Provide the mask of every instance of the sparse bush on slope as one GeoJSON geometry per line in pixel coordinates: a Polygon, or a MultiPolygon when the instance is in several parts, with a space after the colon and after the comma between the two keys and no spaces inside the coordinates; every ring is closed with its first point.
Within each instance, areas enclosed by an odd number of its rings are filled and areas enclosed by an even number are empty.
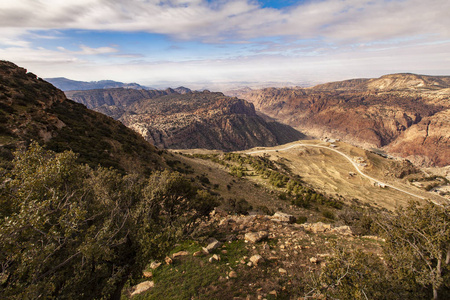
{"type": "Polygon", "coordinates": [[[3,297],[15,299],[55,298],[70,299],[119,298],[122,287],[131,276],[138,274],[149,260],[162,257],[171,246],[184,234],[189,231],[199,218],[208,214],[215,204],[214,199],[204,191],[199,191],[180,174],[167,171],[154,173],[148,178],[134,174],[125,176],[112,169],[100,168],[96,170],[76,162],[77,155],[69,151],[57,154],[51,151],[46,151],[35,142],[26,152],[17,152],[10,173],[2,172],[0,201],[0,293],[3,297]]]}

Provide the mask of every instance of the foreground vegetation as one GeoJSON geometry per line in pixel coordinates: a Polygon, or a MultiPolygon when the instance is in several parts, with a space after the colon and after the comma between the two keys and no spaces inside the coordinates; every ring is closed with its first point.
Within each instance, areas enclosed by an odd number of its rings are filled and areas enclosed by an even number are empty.
{"type": "MultiPolygon", "coordinates": [[[[330,209],[334,223],[350,225],[355,236],[344,237],[337,233],[304,233],[297,224],[274,225],[262,217],[246,226],[225,227],[226,216],[217,216],[215,222],[203,222],[212,209],[220,204],[204,187],[214,186],[204,174],[198,175],[191,169],[192,180],[177,172],[155,171],[150,175],[124,174],[111,168],[93,168],[78,161],[77,154],[70,151],[55,153],[33,143],[28,150],[16,152],[11,170],[1,170],[0,217],[0,290],[3,297],[11,299],[52,298],[74,299],[127,298],[133,286],[144,279],[142,271],[149,270],[150,261],[162,261],[168,255],[185,249],[189,254],[151,271],[156,288],[136,297],[140,299],[204,299],[255,296],[263,293],[267,299],[289,299],[293,297],[332,299],[445,299],[450,296],[450,215],[448,206],[415,202],[394,212],[367,210],[355,205],[351,206],[315,192],[279,162],[274,162],[262,157],[249,157],[231,154],[207,157],[227,167],[230,172],[241,171],[247,176],[259,176],[279,192],[279,201],[290,201],[292,205],[309,193],[308,205],[301,205],[302,209],[330,209]],[[255,231],[273,228],[270,239],[253,245],[245,243],[242,238],[246,230],[255,231]],[[211,236],[225,243],[211,253],[196,256],[211,236]],[[248,267],[248,256],[261,253],[266,260],[257,266],[248,267]],[[377,235],[385,240],[368,241],[364,234],[377,235]],[[280,275],[280,267],[286,268],[288,275],[280,275]],[[230,277],[230,270],[236,270],[238,278],[230,277]],[[220,256],[219,260],[210,262],[212,254],[220,256]],[[318,256],[323,265],[317,265],[318,256]]],[[[234,206],[229,212],[246,214],[253,208],[243,199],[232,202],[224,200],[221,207],[234,206]]]]}
{"type": "Polygon", "coordinates": [[[20,299],[53,298],[80,299],[119,298],[123,286],[130,278],[139,274],[149,260],[162,257],[172,245],[194,227],[199,218],[206,216],[215,205],[215,199],[206,192],[198,189],[181,175],[167,171],[153,173],[149,178],[138,175],[122,175],[113,169],[99,168],[93,169],[76,161],[77,155],[69,151],[57,154],[47,151],[34,142],[27,152],[16,152],[12,171],[3,171],[0,204],[0,260],[1,264],[0,283],[2,297],[20,299]]]}

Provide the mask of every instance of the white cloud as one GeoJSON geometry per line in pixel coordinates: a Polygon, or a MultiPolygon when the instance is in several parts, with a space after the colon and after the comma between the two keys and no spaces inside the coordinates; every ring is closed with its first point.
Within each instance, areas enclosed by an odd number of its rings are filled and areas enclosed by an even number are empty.
{"type": "Polygon", "coordinates": [[[208,2],[199,0],[155,1],[131,0],[82,0],[76,1],[44,0],[0,0],[0,28],[43,29],[79,29],[129,31],[145,31],[153,33],[167,34],[184,39],[201,39],[207,41],[217,41],[223,39],[242,40],[264,36],[295,36],[302,38],[320,36],[333,42],[348,41],[371,41],[388,38],[433,34],[443,37],[450,37],[450,19],[448,15],[450,4],[448,0],[335,0],[313,1],[289,9],[281,10],[259,7],[255,1],[237,0],[208,2]]]}

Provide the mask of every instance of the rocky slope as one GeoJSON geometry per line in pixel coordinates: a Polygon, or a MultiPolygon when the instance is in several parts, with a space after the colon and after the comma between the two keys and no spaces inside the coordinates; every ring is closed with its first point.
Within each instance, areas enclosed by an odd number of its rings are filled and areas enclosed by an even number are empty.
{"type": "Polygon", "coordinates": [[[2,164],[6,167],[12,156],[12,151],[28,145],[33,139],[44,145],[49,149],[59,152],[70,149],[79,154],[79,160],[95,167],[99,164],[109,167],[111,166],[124,171],[139,171],[146,172],[164,165],[162,158],[158,155],[157,150],[140,136],[117,121],[102,114],[89,110],[85,106],[67,99],[63,92],[52,85],[10,62],[0,61],[0,151],[2,164]]]}
{"type": "Polygon", "coordinates": [[[152,90],[148,91],[138,90],[114,89],[87,91],[80,91],[67,93],[70,98],[98,111],[114,117],[141,134],[148,141],[158,147],[178,149],[189,148],[196,148],[217,149],[229,151],[238,150],[260,146],[272,146],[285,143],[303,138],[304,135],[290,127],[270,120],[266,120],[257,114],[253,105],[245,101],[225,96],[221,93],[212,93],[208,91],[198,92],[193,92],[184,88],[161,91],[152,90]]]}
{"type": "Polygon", "coordinates": [[[429,76],[409,74],[393,74],[374,79],[357,79],[324,84],[309,88],[286,88],[278,89],[272,88],[242,93],[240,97],[253,103],[257,109],[274,118],[298,129],[307,134],[320,138],[329,136],[368,148],[383,148],[387,151],[407,158],[418,164],[426,166],[445,166],[450,164],[450,124],[449,120],[450,106],[450,76],[429,76]]]}

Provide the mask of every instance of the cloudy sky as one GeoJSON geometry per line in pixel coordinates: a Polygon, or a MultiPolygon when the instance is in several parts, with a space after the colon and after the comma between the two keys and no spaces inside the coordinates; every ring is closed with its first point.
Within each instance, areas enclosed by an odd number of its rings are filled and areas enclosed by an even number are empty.
{"type": "Polygon", "coordinates": [[[450,76],[450,0],[296,0],[265,1],[249,0],[77,0],[0,0],[0,59],[11,61],[43,77],[64,77],[83,81],[109,79],[158,87],[182,84],[189,87],[216,86],[225,83],[240,85],[261,83],[306,85],[314,83],[360,77],[377,77],[388,73],[407,72],[450,76]]]}

